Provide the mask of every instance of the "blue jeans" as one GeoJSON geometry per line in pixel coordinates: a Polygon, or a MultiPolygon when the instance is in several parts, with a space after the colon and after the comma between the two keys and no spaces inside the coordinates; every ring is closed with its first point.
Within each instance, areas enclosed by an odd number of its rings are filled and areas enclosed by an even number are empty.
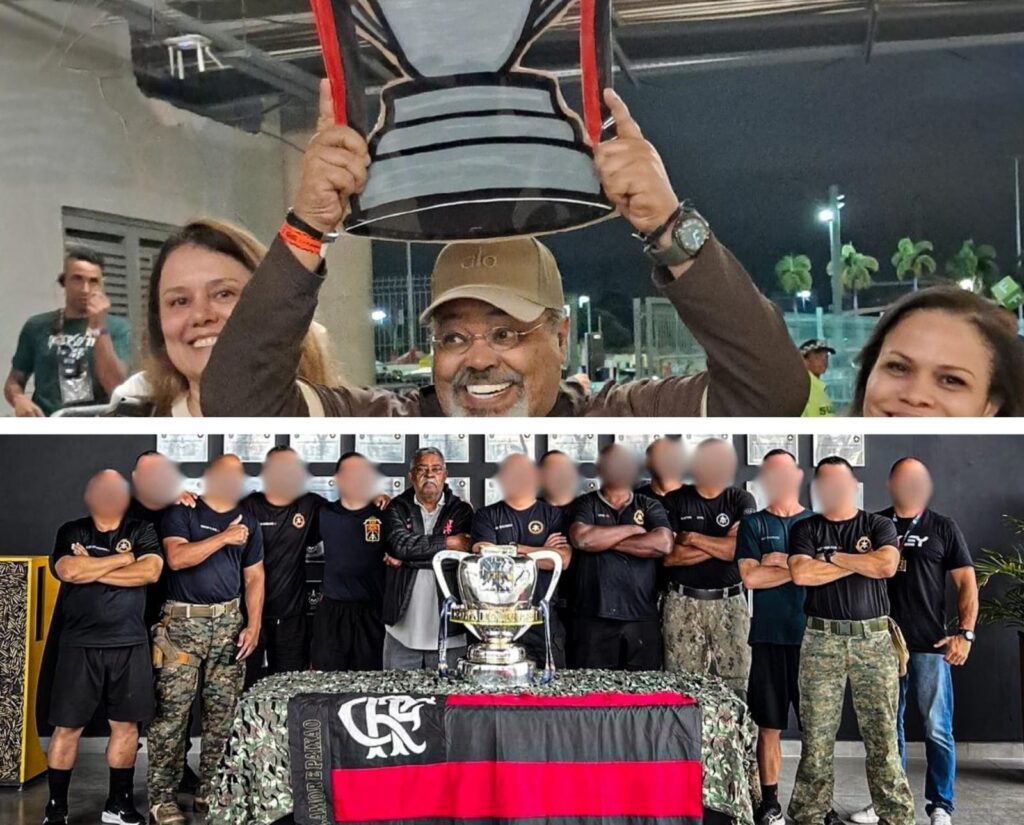
{"type": "Polygon", "coordinates": [[[919,709],[923,716],[927,764],[925,794],[928,804],[926,809],[930,816],[933,808],[940,807],[952,814],[954,809],[954,788],[956,769],[956,754],[952,728],[953,706],[953,693],[950,666],[939,653],[911,653],[908,668],[908,674],[900,680],[899,702],[897,717],[897,734],[900,753],[905,770],[906,764],[906,746],[904,722],[908,693],[912,693],[919,709]]]}

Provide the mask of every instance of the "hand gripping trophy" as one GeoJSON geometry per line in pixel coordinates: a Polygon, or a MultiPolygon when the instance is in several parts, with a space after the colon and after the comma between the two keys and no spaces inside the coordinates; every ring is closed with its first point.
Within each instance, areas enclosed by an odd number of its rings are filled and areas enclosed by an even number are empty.
{"type": "Polygon", "coordinates": [[[601,130],[601,89],[610,75],[610,0],[580,0],[580,47],[584,124],[565,104],[554,76],[520,67],[520,61],[534,39],[561,17],[573,0],[311,0],[338,113],[365,134],[365,97],[358,58],[357,32],[401,72],[401,77],[382,88],[380,116],[368,137],[371,160],[366,187],[353,201],[345,227],[352,234],[405,240],[440,241],[492,238],[555,231],[587,224],[612,214],[612,207],[604,197],[587,142],[598,142],[601,130]]]}
{"type": "Polygon", "coordinates": [[[550,681],[554,674],[550,635],[550,603],[562,571],[562,557],[553,550],[539,550],[529,555],[518,555],[515,545],[485,545],[478,554],[446,549],[435,555],[432,562],[435,575],[445,598],[442,609],[439,645],[439,668],[446,674],[447,620],[462,624],[482,643],[470,645],[466,658],[459,659],[457,674],[482,686],[499,689],[530,686],[536,675],[536,664],[527,658],[524,648],[514,643],[532,626],[541,623],[545,625],[546,657],[541,678],[542,682],[550,681]],[[550,560],[555,568],[547,591],[538,605],[532,604],[537,578],[537,563],[541,560],[550,560]],[[461,602],[454,597],[445,576],[444,565],[453,561],[458,563],[456,577],[461,596],[461,602]]]}

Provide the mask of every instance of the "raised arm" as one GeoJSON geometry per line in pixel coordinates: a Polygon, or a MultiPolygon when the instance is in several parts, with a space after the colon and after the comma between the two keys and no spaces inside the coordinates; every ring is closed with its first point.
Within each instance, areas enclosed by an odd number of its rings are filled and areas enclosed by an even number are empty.
{"type": "Polygon", "coordinates": [[[115,570],[102,577],[99,581],[104,584],[123,587],[137,587],[152,584],[159,580],[163,567],[163,559],[157,554],[147,554],[131,564],[115,570]]]}
{"type": "Polygon", "coordinates": [[[643,527],[636,525],[620,525],[605,527],[578,522],[574,522],[570,527],[569,535],[572,546],[584,552],[602,552],[614,548],[622,542],[632,537],[646,533],[643,527]]]}
{"type": "Polygon", "coordinates": [[[791,555],[789,559],[789,568],[793,583],[802,586],[816,586],[826,584],[853,575],[853,571],[814,558],[806,555],[791,555]]]}
{"type": "Polygon", "coordinates": [[[887,579],[895,575],[899,565],[900,553],[895,546],[885,545],[867,553],[835,553],[832,557],[833,565],[845,570],[874,579],[887,579]]]}
{"type": "Polygon", "coordinates": [[[228,545],[244,545],[248,539],[248,529],[242,522],[242,516],[240,515],[223,531],[208,538],[193,542],[179,536],[167,536],[163,541],[168,567],[172,570],[180,570],[197,566],[219,550],[228,545]]]}

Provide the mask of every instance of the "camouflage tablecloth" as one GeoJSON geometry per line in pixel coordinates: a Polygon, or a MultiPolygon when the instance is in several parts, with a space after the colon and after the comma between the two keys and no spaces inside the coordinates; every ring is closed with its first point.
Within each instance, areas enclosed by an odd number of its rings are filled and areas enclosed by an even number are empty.
{"type": "MultiPolygon", "coordinates": [[[[469,683],[445,680],[427,671],[343,673],[294,673],[265,678],[240,699],[229,738],[224,764],[214,785],[208,822],[212,825],[267,825],[291,813],[293,805],[287,723],[288,699],[301,693],[440,694],[487,692],[469,683]]],[[[753,825],[749,777],[753,774],[756,730],[746,706],[717,678],[658,672],[632,673],[578,670],[560,672],[552,685],[533,687],[532,692],[544,695],[578,695],[597,691],[635,693],[677,691],[697,699],[702,712],[703,803],[706,807],[734,817],[739,825],[753,825]]]]}

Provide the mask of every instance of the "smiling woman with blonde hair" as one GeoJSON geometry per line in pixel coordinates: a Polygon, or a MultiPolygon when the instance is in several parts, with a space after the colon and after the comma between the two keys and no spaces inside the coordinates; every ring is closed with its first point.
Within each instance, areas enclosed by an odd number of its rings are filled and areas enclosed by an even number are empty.
{"type": "MultiPolygon", "coordinates": [[[[117,396],[144,402],[153,416],[201,416],[199,396],[200,380],[214,345],[252,275],[266,254],[266,248],[249,232],[231,224],[213,219],[194,219],[166,240],[154,262],[149,285],[147,320],[147,343],[144,370],[114,391],[117,396]]],[[[303,343],[298,378],[304,396],[309,384],[338,383],[339,377],[330,364],[325,329],[314,321],[303,343]]]]}

